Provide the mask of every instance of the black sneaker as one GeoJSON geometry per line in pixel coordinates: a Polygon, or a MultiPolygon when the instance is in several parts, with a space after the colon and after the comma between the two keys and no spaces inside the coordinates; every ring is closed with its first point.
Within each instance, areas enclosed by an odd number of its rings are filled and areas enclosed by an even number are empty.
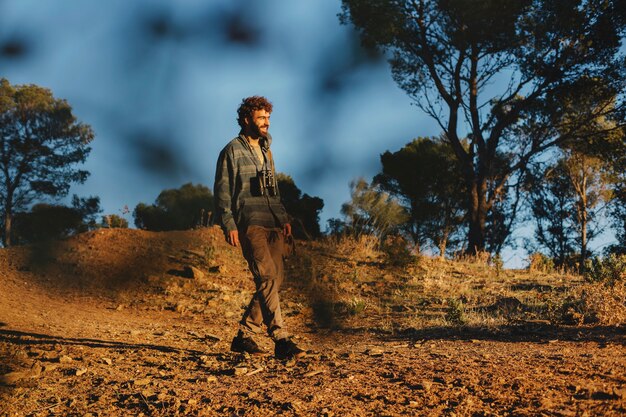
{"type": "Polygon", "coordinates": [[[251,337],[246,337],[239,333],[233,340],[231,344],[231,351],[235,352],[244,353],[248,353],[252,355],[260,355],[264,353],[264,352],[251,337]]]}
{"type": "Polygon", "coordinates": [[[292,340],[288,338],[283,338],[285,339],[280,339],[275,342],[275,357],[278,359],[286,359],[299,358],[305,356],[306,352],[297,346],[292,340]]]}

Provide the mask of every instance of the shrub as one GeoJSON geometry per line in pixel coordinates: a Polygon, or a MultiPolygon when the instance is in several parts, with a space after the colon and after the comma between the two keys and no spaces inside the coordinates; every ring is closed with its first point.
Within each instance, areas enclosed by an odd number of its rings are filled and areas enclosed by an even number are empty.
{"type": "Polygon", "coordinates": [[[467,319],[465,315],[465,310],[464,305],[462,301],[458,299],[448,299],[447,304],[448,304],[448,308],[446,312],[445,318],[448,323],[455,325],[463,325],[467,323],[467,319]]]}
{"type": "Polygon", "coordinates": [[[128,228],[129,224],[127,220],[120,216],[115,214],[110,215],[106,215],[102,217],[102,221],[101,223],[103,227],[112,228],[128,228]]]}
{"type": "Polygon", "coordinates": [[[554,272],[555,266],[553,260],[542,253],[537,252],[530,254],[529,259],[529,266],[528,268],[530,272],[534,272],[549,273],[554,272]]]}
{"type": "Polygon", "coordinates": [[[625,281],[626,275],[626,255],[621,255],[611,254],[604,258],[597,257],[586,261],[584,276],[589,282],[601,282],[611,286],[615,285],[616,283],[625,281]]]}
{"type": "Polygon", "coordinates": [[[411,251],[409,247],[409,243],[401,236],[397,235],[393,235],[387,237],[384,241],[382,247],[382,252],[386,255],[387,261],[391,265],[403,267],[415,262],[416,258],[411,251]]]}
{"type": "Polygon", "coordinates": [[[604,283],[598,282],[584,285],[578,288],[564,299],[558,307],[553,321],[576,325],[589,324],[614,325],[623,325],[626,321],[626,286],[624,281],[617,282],[612,286],[608,286],[604,283]]]}
{"type": "Polygon", "coordinates": [[[330,246],[338,256],[344,257],[354,261],[361,261],[369,259],[377,259],[381,254],[378,250],[379,243],[378,238],[372,235],[362,234],[357,236],[351,235],[340,235],[329,239],[331,244],[330,246]]]}

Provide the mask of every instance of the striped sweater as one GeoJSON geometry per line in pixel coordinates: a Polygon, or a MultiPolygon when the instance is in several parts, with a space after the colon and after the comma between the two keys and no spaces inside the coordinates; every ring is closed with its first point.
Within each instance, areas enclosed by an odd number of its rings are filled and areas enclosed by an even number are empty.
{"type": "MultiPolygon", "coordinates": [[[[278,187],[276,186],[276,196],[260,195],[257,178],[257,173],[263,169],[263,164],[258,158],[244,136],[241,134],[226,145],[218,157],[214,189],[217,221],[221,226],[225,233],[236,230],[245,231],[248,226],[262,226],[268,228],[280,228],[288,222],[288,216],[278,194],[278,187]]],[[[268,138],[262,142],[262,151],[265,157],[267,167],[274,171],[274,165],[269,146],[271,138],[268,133],[268,138]]]]}

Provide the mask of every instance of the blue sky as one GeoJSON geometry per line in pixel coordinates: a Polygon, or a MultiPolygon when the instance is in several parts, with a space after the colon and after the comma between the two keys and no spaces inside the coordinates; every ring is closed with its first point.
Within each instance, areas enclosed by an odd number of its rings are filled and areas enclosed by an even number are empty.
{"type": "Polygon", "coordinates": [[[92,173],[85,185],[72,188],[72,193],[98,195],[106,213],[116,213],[127,204],[132,209],[139,202],[152,203],[160,191],[190,182],[212,185],[217,153],[238,131],[234,114],[242,98],[256,93],[267,96],[276,106],[272,118],[273,149],[279,171],[290,174],[303,192],[323,198],[326,206],[322,218],[338,217],[341,204],[349,198],[349,181],[360,176],[370,179],[379,169],[379,155],[386,150],[396,150],[416,136],[438,134],[438,128],[410,104],[410,99],[393,83],[386,61],[361,58],[351,29],[338,23],[340,4],[337,0],[298,1],[280,0],[259,2],[247,1],[105,1],[86,0],[74,1],[0,0],[0,40],[15,40],[23,46],[23,54],[1,57],[2,74],[13,84],[34,83],[51,89],[56,97],[68,99],[79,119],[93,127],[97,135],[86,168],[92,173]]]}

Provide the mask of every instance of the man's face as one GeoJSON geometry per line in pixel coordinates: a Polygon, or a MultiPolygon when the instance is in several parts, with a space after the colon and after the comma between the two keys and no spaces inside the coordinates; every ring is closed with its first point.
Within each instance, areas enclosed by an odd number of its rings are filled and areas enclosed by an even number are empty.
{"type": "Polygon", "coordinates": [[[251,132],[256,136],[260,136],[267,137],[268,131],[270,124],[270,113],[263,109],[260,110],[254,110],[251,115],[251,119],[252,120],[248,119],[248,126],[251,132]]]}

